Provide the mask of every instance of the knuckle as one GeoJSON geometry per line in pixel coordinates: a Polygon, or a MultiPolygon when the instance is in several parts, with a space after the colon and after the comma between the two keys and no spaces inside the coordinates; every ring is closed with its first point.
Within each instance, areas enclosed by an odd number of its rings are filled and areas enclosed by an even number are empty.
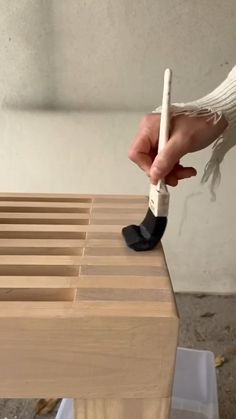
{"type": "Polygon", "coordinates": [[[145,114],[142,120],[143,123],[149,122],[150,118],[150,114],[145,114]]]}
{"type": "Polygon", "coordinates": [[[141,127],[144,127],[150,124],[150,122],[152,119],[154,114],[148,114],[144,115],[144,116],[141,121],[141,127]]]}

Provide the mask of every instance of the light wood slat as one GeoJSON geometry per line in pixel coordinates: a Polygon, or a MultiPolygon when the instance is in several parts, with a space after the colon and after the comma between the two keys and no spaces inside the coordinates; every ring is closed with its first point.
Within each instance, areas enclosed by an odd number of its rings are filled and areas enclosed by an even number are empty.
{"type": "Polygon", "coordinates": [[[94,301],[143,301],[168,302],[172,302],[173,299],[171,290],[153,289],[137,289],[131,288],[133,289],[124,288],[126,289],[118,288],[85,288],[81,288],[79,294],[79,301],[89,300],[94,301]]]}
{"type": "Polygon", "coordinates": [[[166,274],[166,269],[161,267],[153,266],[128,266],[99,265],[101,266],[93,265],[82,266],[76,265],[17,265],[13,264],[11,265],[0,265],[0,276],[15,276],[19,274],[19,272],[21,276],[63,276],[88,275],[90,276],[95,275],[102,275],[107,276],[116,275],[120,276],[122,275],[127,277],[132,276],[132,277],[138,274],[144,277],[154,276],[161,277],[166,274]]]}
{"type": "Polygon", "coordinates": [[[104,265],[81,265],[80,275],[102,275],[106,276],[117,275],[122,276],[129,278],[129,276],[142,275],[140,276],[147,277],[156,275],[157,277],[166,275],[166,269],[164,266],[158,267],[160,266],[140,265],[135,265],[137,264],[129,265],[127,264],[126,266],[122,265],[111,265],[108,264],[104,265]]]}
{"type": "Polygon", "coordinates": [[[0,247],[14,247],[12,246],[19,247],[44,247],[63,248],[70,247],[74,248],[78,247],[82,248],[86,246],[86,248],[93,247],[106,247],[104,248],[111,247],[124,247],[124,242],[121,236],[119,240],[105,239],[85,239],[87,240],[79,239],[51,239],[53,238],[47,239],[29,239],[21,238],[23,239],[11,238],[3,238],[5,239],[0,238],[0,247]]]}
{"type": "MultiPolygon", "coordinates": [[[[86,235],[87,240],[95,239],[98,240],[109,240],[122,241],[124,248],[124,240],[121,234],[121,229],[120,227],[120,231],[114,232],[105,231],[101,232],[97,231],[96,232],[92,231],[91,232],[87,232],[86,235]]],[[[76,233],[79,234],[85,234],[83,233],[76,233]]],[[[56,234],[54,233],[49,233],[52,234],[56,234]]]]}
{"type": "Polygon", "coordinates": [[[101,233],[121,233],[121,227],[116,225],[54,225],[42,224],[44,225],[38,224],[0,224],[0,232],[36,232],[53,232],[61,233],[59,232],[74,233],[84,233],[88,232],[101,233]]]}
{"type": "Polygon", "coordinates": [[[5,276],[1,275],[0,278],[0,288],[31,288],[31,289],[36,288],[58,288],[62,289],[65,288],[75,288],[79,285],[79,281],[78,276],[35,276],[9,275],[5,276]]]}
{"type": "Polygon", "coordinates": [[[80,318],[85,316],[92,317],[103,316],[114,317],[145,318],[172,318],[176,321],[176,310],[172,303],[168,302],[145,302],[135,301],[128,302],[118,301],[91,301],[69,302],[5,302],[1,302],[0,318],[17,318],[19,317],[26,318],[80,318]]]}
{"type": "Polygon", "coordinates": [[[19,288],[17,287],[26,288],[76,288],[80,289],[87,288],[102,288],[129,289],[158,289],[167,290],[171,289],[170,285],[166,277],[156,276],[155,277],[131,276],[127,278],[118,275],[108,276],[72,276],[36,276],[8,275],[0,275],[0,288],[19,288]]]}
{"type": "Polygon", "coordinates": [[[172,289],[166,276],[161,277],[161,276],[149,276],[144,277],[140,275],[126,277],[117,275],[109,276],[98,275],[90,276],[85,276],[81,275],[78,279],[77,284],[78,288],[110,288],[121,289],[119,288],[128,289],[172,289]]]}
{"type": "MultiPolygon", "coordinates": [[[[134,252],[133,250],[124,246],[122,247],[86,247],[84,251],[84,255],[87,256],[98,256],[103,257],[105,256],[110,258],[112,256],[123,256],[130,257],[130,259],[140,259],[140,253],[138,252],[134,252]]],[[[145,258],[150,257],[150,253],[145,251],[141,258],[145,258]]],[[[159,253],[156,248],[155,252],[154,250],[156,256],[158,257],[159,253]]]]}
{"type": "Polygon", "coordinates": [[[90,237],[92,233],[88,233],[90,234],[87,234],[86,243],[86,248],[95,247],[101,248],[101,247],[105,248],[109,247],[116,248],[123,248],[124,246],[124,241],[121,235],[117,236],[119,237],[114,239],[108,238],[94,238],[90,237]]]}
{"type": "Polygon", "coordinates": [[[131,258],[128,256],[112,256],[108,257],[104,256],[103,257],[97,256],[76,256],[64,255],[60,256],[36,255],[0,255],[0,265],[37,265],[35,266],[42,265],[47,266],[51,265],[62,266],[72,265],[95,266],[141,266],[162,267],[163,263],[162,258],[157,254],[155,258],[148,256],[141,258],[131,258]]]}
{"type": "Polygon", "coordinates": [[[141,196],[142,197],[122,196],[117,196],[114,200],[112,194],[109,198],[109,196],[103,196],[105,197],[99,196],[94,196],[93,199],[93,205],[100,204],[112,203],[121,204],[124,206],[127,204],[133,204],[131,205],[138,204],[143,204],[147,205],[148,201],[148,199],[150,198],[141,196]]]}
{"type": "Polygon", "coordinates": [[[111,226],[113,225],[117,225],[120,227],[120,231],[125,225],[135,224],[137,224],[139,225],[144,218],[144,213],[141,217],[140,215],[136,216],[135,214],[130,214],[128,217],[127,214],[125,218],[118,218],[119,215],[117,213],[116,219],[113,215],[113,217],[114,218],[105,220],[106,219],[91,219],[90,222],[91,225],[107,225],[111,226]]]}
{"type": "Polygon", "coordinates": [[[137,215],[142,214],[141,218],[145,218],[143,217],[145,216],[147,211],[148,205],[146,204],[139,208],[140,207],[135,207],[132,205],[126,205],[122,207],[111,207],[107,208],[99,207],[93,207],[91,211],[92,218],[93,217],[97,217],[97,215],[102,214],[105,212],[108,213],[108,212],[116,217],[122,214],[127,215],[128,217],[137,215]]]}
{"type": "Polygon", "coordinates": [[[133,316],[142,317],[172,317],[176,318],[176,312],[175,308],[171,302],[164,302],[140,301],[111,301],[80,301],[78,305],[80,311],[84,311],[85,315],[100,316],[117,316],[124,317],[128,316],[133,317],[133,316]]]}
{"type": "Polygon", "coordinates": [[[145,214],[146,213],[142,210],[133,214],[122,213],[122,212],[117,211],[117,213],[111,212],[106,212],[106,210],[103,212],[97,213],[99,212],[93,211],[91,212],[90,219],[92,222],[100,220],[113,220],[117,218],[115,217],[119,217],[120,219],[125,221],[132,216],[133,216],[133,220],[138,219],[142,219],[145,214]]]}
{"type": "Polygon", "coordinates": [[[63,220],[89,220],[91,214],[87,213],[72,213],[68,212],[68,213],[64,212],[58,213],[59,212],[54,213],[30,212],[0,212],[0,220],[7,219],[11,220],[11,219],[28,220],[28,219],[32,220],[36,219],[47,220],[58,220],[56,219],[63,220]]]}
{"type": "MultiPolygon", "coordinates": [[[[38,239],[32,238],[34,239],[24,239],[26,238],[21,239],[13,238],[0,238],[0,247],[4,247],[8,248],[15,247],[45,247],[60,248],[73,247],[71,248],[80,247],[84,247],[86,243],[86,241],[81,239],[38,239]]],[[[93,247],[96,243],[92,243],[93,247]]]]}

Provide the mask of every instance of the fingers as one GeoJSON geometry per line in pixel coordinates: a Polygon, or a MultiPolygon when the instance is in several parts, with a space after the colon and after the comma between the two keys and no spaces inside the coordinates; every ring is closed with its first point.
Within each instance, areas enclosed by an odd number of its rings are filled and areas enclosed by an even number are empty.
{"type": "Polygon", "coordinates": [[[170,139],[164,149],[158,154],[154,160],[150,170],[150,178],[152,183],[155,184],[161,179],[164,179],[173,169],[183,155],[187,153],[185,142],[182,137],[183,136],[175,135],[170,138],[170,139]]]}
{"type": "MultiPolygon", "coordinates": [[[[135,142],[131,148],[128,155],[129,159],[135,163],[143,170],[149,175],[149,173],[153,160],[150,153],[145,150],[149,148],[146,144],[148,140],[145,136],[140,137],[137,142],[135,142]],[[140,141],[142,144],[142,149],[139,145],[140,141]]],[[[149,149],[150,151],[150,146],[149,149]]]]}
{"type": "Polygon", "coordinates": [[[160,115],[156,114],[148,114],[142,119],[138,135],[136,136],[130,149],[128,155],[130,160],[131,160],[135,163],[143,170],[149,175],[149,171],[157,152],[158,135],[160,122],[160,115]]]}
{"type": "Polygon", "coordinates": [[[197,172],[195,168],[191,167],[184,167],[181,165],[176,165],[174,169],[174,172],[178,180],[189,178],[197,175],[197,172]]]}
{"type": "Polygon", "coordinates": [[[178,181],[180,180],[189,178],[197,175],[197,170],[192,167],[183,167],[182,165],[178,164],[176,164],[172,171],[166,176],[165,180],[168,185],[173,186],[173,187],[178,185],[178,181]]]}
{"type": "MultiPolygon", "coordinates": [[[[168,142],[164,149],[156,156],[158,145],[158,136],[160,121],[160,115],[154,114],[150,114],[145,116],[141,122],[139,132],[132,145],[129,152],[129,158],[141,168],[149,176],[152,183],[155,184],[161,179],[165,178],[167,185],[176,186],[179,180],[192,177],[196,175],[196,170],[191,167],[184,167],[179,164],[179,161],[181,157],[189,152],[193,151],[191,130],[186,130],[186,125],[188,129],[189,118],[183,121],[176,118],[176,125],[168,142]],[[185,129],[180,129],[179,124],[184,122],[185,129]]],[[[191,121],[190,129],[192,126],[192,119],[191,121]]],[[[199,119],[197,119],[197,123],[199,123],[199,119]]]]}
{"type": "Polygon", "coordinates": [[[165,179],[166,183],[167,184],[173,187],[174,187],[178,185],[178,179],[174,172],[171,172],[171,173],[167,175],[165,179]]]}

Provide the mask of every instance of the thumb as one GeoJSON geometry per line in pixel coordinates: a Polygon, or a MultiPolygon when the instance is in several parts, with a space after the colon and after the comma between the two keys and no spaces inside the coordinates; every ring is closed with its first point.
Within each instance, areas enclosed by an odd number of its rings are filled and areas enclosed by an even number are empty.
{"type": "Polygon", "coordinates": [[[167,144],[162,151],[158,154],[154,160],[150,169],[150,178],[152,183],[155,184],[161,179],[164,179],[171,171],[174,167],[179,161],[182,156],[188,152],[185,149],[185,145],[182,137],[175,135],[169,139],[167,144]]]}

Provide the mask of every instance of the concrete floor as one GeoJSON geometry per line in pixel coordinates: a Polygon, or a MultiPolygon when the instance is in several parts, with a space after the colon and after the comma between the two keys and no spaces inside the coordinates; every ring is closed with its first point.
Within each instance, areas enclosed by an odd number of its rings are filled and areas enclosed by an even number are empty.
{"type": "Polygon", "coordinates": [[[225,357],[226,361],[223,366],[217,369],[218,391],[220,414],[220,419],[236,419],[236,296],[232,297],[195,295],[197,296],[179,294],[177,297],[177,302],[181,320],[180,337],[179,341],[180,345],[189,348],[209,350],[213,352],[216,356],[221,355],[225,357]]]}
{"type": "MultiPolygon", "coordinates": [[[[220,415],[220,419],[235,419],[236,415],[236,313],[236,296],[232,297],[196,295],[183,295],[179,294],[176,298],[181,320],[181,325],[179,343],[180,346],[198,349],[212,350],[216,355],[224,355],[227,361],[221,368],[217,369],[218,389],[219,393],[220,415]]],[[[37,400],[14,400],[2,399],[0,402],[0,419],[39,419],[43,416],[35,416],[34,411],[37,400]]],[[[46,419],[51,419],[55,417],[56,412],[43,417],[46,419]]]]}

